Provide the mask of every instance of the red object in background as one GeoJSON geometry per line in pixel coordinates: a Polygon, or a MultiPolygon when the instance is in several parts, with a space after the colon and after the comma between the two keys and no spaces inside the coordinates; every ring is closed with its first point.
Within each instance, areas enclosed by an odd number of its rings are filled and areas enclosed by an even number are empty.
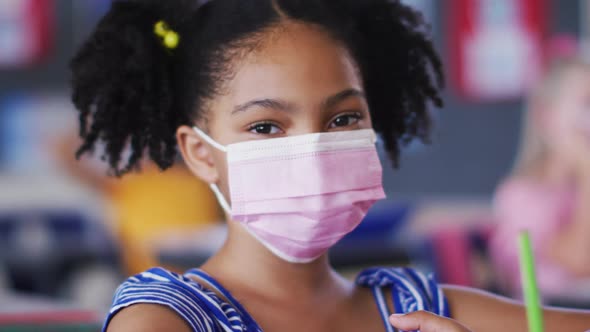
{"type": "Polygon", "coordinates": [[[455,89],[464,97],[477,101],[493,101],[510,99],[522,96],[541,72],[544,59],[544,42],[546,34],[547,16],[547,4],[545,0],[449,0],[449,45],[451,60],[451,81],[455,89]]]}
{"type": "Polygon", "coordinates": [[[48,55],[53,43],[54,29],[55,21],[54,12],[55,4],[53,0],[2,0],[0,3],[0,67],[7,68],[22,67],[35,64],[40,62],[48,55]]]}
{"type": "Polygon", "coordinates": [[[46,310],[41,312],[3,313],[0,313],[0,327],[13,325],[16,331],[18,325],[42,325],[63,323],[64,324],[98,324],[102,320],[99,314],[88,311],[60,311],[56,310],[50,311],[46,310]]]}

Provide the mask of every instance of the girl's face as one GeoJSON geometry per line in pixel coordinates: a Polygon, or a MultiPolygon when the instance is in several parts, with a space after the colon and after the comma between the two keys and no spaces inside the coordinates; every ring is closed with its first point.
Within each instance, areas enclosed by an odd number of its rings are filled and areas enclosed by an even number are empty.
{"type": "Polygon", "coordinates": [[[585,153],[590,159],[590,71],[582,67],[580,70],[565,73],[558,91],[550,103],[552,109],[546,110],[545,120],[545,124],[547,143],[552,151],[566,158],[578,158],[580,153],[585,153]]]}
{"type": "MultiPolygon", "coordinates": [[[[266,139],[321,132],[367,129],[372,127],[369,111],[358,68],[345,48],[317,28],[295,23],[288,23],[275,31],[269,32],[260,48],[237,60],[234,76],[225,84],[221,95],[212,100],[205,111],[206,120],[198,125],[206,130],[212,138],[223,145],[252,140],[266,139]]],[[[178,130],[178,143],[189,167],[206,182],[218,184],[228,198],[226,160],[226,154],[206,144],[189,128],[183,127],[178,130]]]]}

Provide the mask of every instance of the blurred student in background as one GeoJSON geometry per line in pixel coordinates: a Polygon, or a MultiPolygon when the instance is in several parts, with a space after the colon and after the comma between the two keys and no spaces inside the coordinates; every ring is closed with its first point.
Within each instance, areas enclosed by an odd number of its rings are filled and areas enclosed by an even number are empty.
{"type": "Polygon", "coordinates": [[[520,151],[513,172],[498,188],[495,199],[495,209],[499,224],[491,243],[491,253],[504,289],[515,296],[521,295],[516,239],[519,231],[526,229],[530,231],[537,260],[537,273],[542,294],[548,299],[582,297],[590,300],[590,283],[584,281],[590,279],[590,65],[580,59],[571,56],[556,61],[529,96],[520,151]]]}
{"type": "Polygon", "coordinates": [[[121,246],[121,252],[126,274],[135,274],[159,264],[154,251],[154,243],[166,236],[174,236],[194,234],[198,230],[222,220],[222,215],[215,198],[206,184],[193,176],[180,159],[165,173],[151,163],[141,162],[138,171],[130,174],[122,179],[107,176],[107,171],[91,158],[83,158],[82,162],[77,162],[72,155],[79,145],[79,138],[66,136],[57,145],[58,155],[63,166],[70,174],[104,195],[113,207],[113,231],[121,246]]]}

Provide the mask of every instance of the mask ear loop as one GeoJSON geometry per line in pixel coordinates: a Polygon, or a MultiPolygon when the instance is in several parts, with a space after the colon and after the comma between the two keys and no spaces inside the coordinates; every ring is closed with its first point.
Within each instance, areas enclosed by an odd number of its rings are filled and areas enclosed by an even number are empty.
{"type": "Polygon", "coordinates": [[[209,185],[211,190],[212,190],[216,197],[219,203],[222,208],[227,214],[231,216],[231,208],[228,203],[224,196],[219,189],[219,187],[215,184],[213,183],[209,185]]]}
{"type": "MultiPolygon", "coordinates": [[[[227,214],[231,215],[231,208],[224,196],[221,192],[216,184],[212,183],[208,185],[213,192],[222,208],[227,214]]],[[[227,148],[214,140],[203,131],[196,126],[192,128],[197,134],[209,144],[219,150],[223,152],[227,152],[227,148]]]]}
{"type": "Polygon", "coordinates": [[[221,151],[223,152],[227,152],[227,148],[214,140],[203,131],[197,127],[193,127],[193,130],[202,138],[209,144],[221,151]]]}

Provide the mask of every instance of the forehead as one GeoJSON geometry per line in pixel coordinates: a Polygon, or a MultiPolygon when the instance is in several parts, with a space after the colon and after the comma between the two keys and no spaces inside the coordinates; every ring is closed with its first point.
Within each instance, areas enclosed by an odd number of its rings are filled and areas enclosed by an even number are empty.
{"type": "Polygon", "coordinates": [[[276,94],[286,98],[305,95],[309,97],[327,95],[349,88],[363,89],[358,67],[349,52],[345,47],[319,28],[313,26],[296,23],[288,23],[267,32],[256,51],[247,54],[243,59],[239,59],[235,69],[235,74],[228,84],[228,93],[238,99],[248,98],[263,93],[271,95],[276,94]]]}

